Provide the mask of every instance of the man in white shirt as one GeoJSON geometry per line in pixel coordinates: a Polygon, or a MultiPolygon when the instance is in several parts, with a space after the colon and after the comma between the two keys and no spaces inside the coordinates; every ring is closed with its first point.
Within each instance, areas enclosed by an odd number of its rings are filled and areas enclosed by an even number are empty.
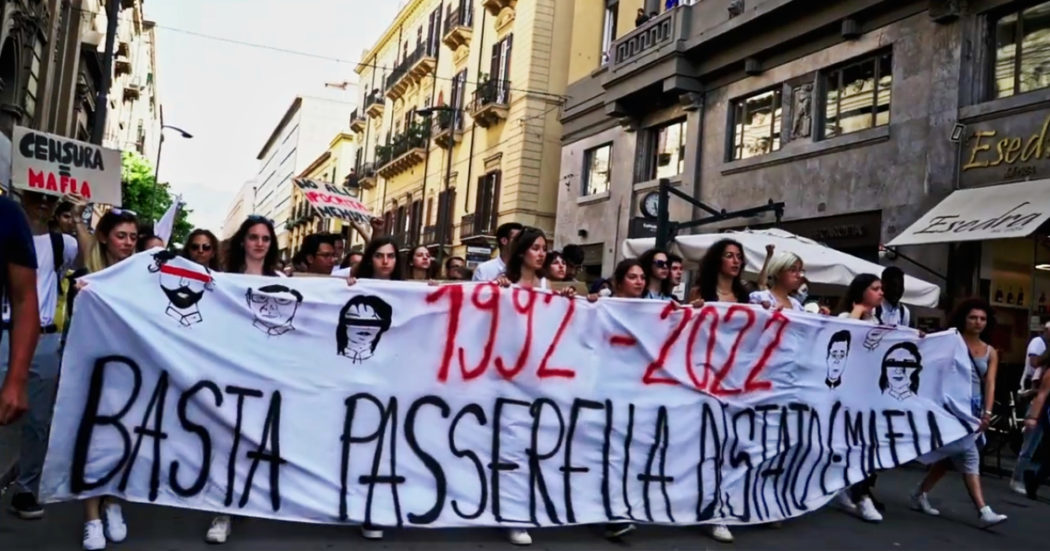
{"type": "Polygon", "coordinates": [[[500,255],[495,258],[480,264],[475,270],[473,276],[473,281],[481,281],[490,282],[495,280],[505,272],[506,264],[509,260],[509,256],[511,251],[511,244],[524,227],[521,224],[512,222],[500,225],[497,229],[496,236],[500,255]]]}
{"type": "Polygon", "coordinates": [[[904,274],[902,270],[894,265],[884,269],[881,277],[883,286],[884,298],[882,305],[878,306],[873,313],[875,318],[880,325],[893,326],[912,327],[912,319],[910,311],[901,301],[904,291],[904,274]]]}
{"type": "MultiPolygon", "coordinates": [[[[61,332],[54,322],[59,299],[59,282],[66,271],[77,266],[79,255],[77,240],[71,236],[59,233],[51,235],[48,225],[57,204],[57,198],[32,192],[22,192],[21,197],[33,234],[34,247],[37,258],[37,290],[39,301],[40,337],[31,362],[27,387],[29,408],[21,431],[20,455],[10,474],[18,473],[16,477],[5,475],[1,479],[8,480],[14,478],[14,492],[10,510],[21,519],[35,519],[43,517],[43,510],[37,499],[41,473],[46,450],[59,369],[61,332]],[[57,252],[59,260],[55,261],[57,252]]],[[[8,357],[8,339],[3,339],[0,346],[0,379],[6,374],[8,357]]],[[[3,322],[4,332],[8,330],[9,317],[5,303],[3,322]]]]}
{"type": "MultiPolygon", "coordinates": [[[[1050,322],[1046,322],[1043,333],[1032,338],[1027,347],[1025,365],[1022,374],[1019,388],[1023,393],[1031,387],[1038,388],[1042,374],[1050,360],[1048,352],[1048,343],[1050,343],[1050,322]]],[[[1041,424],[1037,424],[1033,430],[1025,431],[1022,445],[1016,466],[1011,478],[1010,486],[1013,491],[1021,495],[1025,495],[1024,472],[1028,470],[1034,470],[1038,467],[1033,462],[1033,458],[1043,436],[1041,424]]],[[[1034,415],[1030,410],[1027,415],[1034,415]]]]}

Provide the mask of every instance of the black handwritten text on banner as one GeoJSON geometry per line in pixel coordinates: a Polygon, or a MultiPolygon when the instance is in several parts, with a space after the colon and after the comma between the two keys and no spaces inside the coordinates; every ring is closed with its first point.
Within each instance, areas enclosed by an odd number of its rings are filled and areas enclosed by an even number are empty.
{"type": "Polygon", "coordinates": [[[969,359],[955,332],[926,336],[819,316],[771,313],[740,305],[714,305],[692,310],[654,301],[599,300],[598,304],[487,284],[433,287],[421,284],[307,279],[275,279],[203,273],[203,268],[182,259],[155,259],[145,252],[91,279],[76,306],[41,492],[51,501],[106,495],[182,507],[302,521],[431,527],[465,525],[540,526],[630,519],[655,523],[759,523],[800,515],[822,506],[836,492],[876,470],[894,467],[972,433],[978,423],[969,412],[969,359]]]}

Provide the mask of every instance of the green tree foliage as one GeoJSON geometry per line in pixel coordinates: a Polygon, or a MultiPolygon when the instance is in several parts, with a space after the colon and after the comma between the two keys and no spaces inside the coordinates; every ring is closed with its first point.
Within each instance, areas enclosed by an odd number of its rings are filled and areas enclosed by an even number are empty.
{"type": "MultiPolygon", "coordinates": [[[[154,168],[146,159],[136,153],[124,151],[122,155],[122,187],[123,207],[137,213],[142,224],[152,224],[159,220],[172,203],[173,199],[167,184],[155,185],[154,168]]],[[[184,205],[179,212],[173,230],[171,243],[183,243],[192,228],[187,218],[191,211],[184,205]]]]}

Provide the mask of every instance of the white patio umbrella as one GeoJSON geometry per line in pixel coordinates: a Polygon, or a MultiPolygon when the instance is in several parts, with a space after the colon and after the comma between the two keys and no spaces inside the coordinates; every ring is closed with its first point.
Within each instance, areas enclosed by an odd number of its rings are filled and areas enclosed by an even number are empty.
{"type": "MultiPolygon", "coordinates": [[[[740,242],[744,247],[746,262],[745,272],[753,277],[760,272],[766,253],[766,245],[773,244],[776,250],[793,252],[803,260],[806,276],[813,291],[825,286],[847,287],[856,275],[863,273],[881,274],[884,267],[828,247],[817,242],[780,229],[766,229],[677,236],[671,250],[688,261],[697,262],[714,243],[722,239],[730,238],[740,242]]],[[[937,306],[941,291],[939,286],[911,276],[906,275],[903,302],[914,305],[933,308],[937,306]]],[[[655,245],[655,238],[625,239],[621,250],[626,258],[636,258],[655,245]]]]}

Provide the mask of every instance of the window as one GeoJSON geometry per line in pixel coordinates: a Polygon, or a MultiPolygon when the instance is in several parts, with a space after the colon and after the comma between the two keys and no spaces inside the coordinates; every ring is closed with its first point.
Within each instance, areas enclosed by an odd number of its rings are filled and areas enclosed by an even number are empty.
{"type": "Polygon", "coordinates": [[[1043,2],[1037,5],[1009,13],[996,21],[993,30],[995,42],[993,56],[994,61],[993,72],[995,98],[1002,98],[1043,88],[1050,87],[1050,2],[1043,2]]]}
{"type": "Polygon", "coordinates": [[[651,166],[649,178],[654,179],[674,177],[684,172],[685,154],[685,136],[686,124],[684,120],[680,120],[655,129],[652,134],[654,140],[652,148],[651,166]]]}
{"type": "Polygon", "coordinates": [[[474,225],[475,235],[493,235],[497,226],[501,175],[501,171],[493,171],[479,178],[476,202],[474,225]]]}
{"type": "Polygon", "coordinates": [[[606,5],[603,18],[603,30],[600,54],[603,65],[608,62],[612,43],[616,37],[616,31],[618,20],[619,0],[606,0],[606,5]]]}
{"type": "Polygon", "coordinates": [[[24,108],[28,119],[32,120],[34,116],[37,102],[37,98],[39,90],[40,68],[41,60],[43,52],[43,42],[38,36],[34,42],[32,56],[24,100],[24,108]]]}
{"type": "Polygon", "coordinates": [[[781,139],[782,107],[782,90],[779,88],[758,93],[751,96],[733,101],[733,132],[731,160],[741,160],[779,150],[781,139]]]}
{"type": "Polygon", "coordinates": [[[507,37],[493,45],[491,57],[489,78],[495,83],[496,87],[493,103],[497,103],[502,104],[507,103],[507,94],[509,90],[508,80],[509,82],[511,56],[513,41],[513,35],[508,35],[507,37]]]}
{"type": "Polygon", "coordinates": [[[822,137],[829,138],[849,133],[889,124],[892,78],[892,57],[888,51],[827,71],[824,76],[824,120],[822,137]]]}
{"type": "Polygon", "coordinates": [[[584,163],[583,178],[581,188],[581,196],[588,196],[608,192],[610,188],[611,176],[611,156],[612,144],[605,144],[584,152],[584,163]]]}

